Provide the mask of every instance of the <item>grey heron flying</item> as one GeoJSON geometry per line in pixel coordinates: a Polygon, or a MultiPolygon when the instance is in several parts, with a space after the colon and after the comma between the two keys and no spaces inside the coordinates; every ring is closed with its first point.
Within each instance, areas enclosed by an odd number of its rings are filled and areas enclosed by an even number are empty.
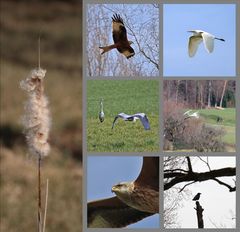
{"type": "Polygon", "coordinates": [[[199,44],[203,41],[205,48],[208,52],[208,53],[212,53],[214,48],[214,40],[217,39],[215,40],[225,41],[224,39],[218,38],[211,34],[207,32],[200,30],[190,30],[192,31],[187,31],[193,33],[193,35],[189,37],[188,50],[189,57],[193,57],[195,54],[198,48],[199,44]]]}
{"type": "Polygon", "coordinates": [[[118,118],[120,118],[124,120],[125,121],[137,121],[135,120],[140,119],[141,122],[144,127],[145,130],[150,130],[150,126],[149,121],[145,113],[137,113],[132,115],[128,115],[124,113],[119,113],[115,118],[112,125],[112,130],[118,118]]]}
{"type": "Polygon", "coordinates": [[[101,123],[104,121],[104,117],[103,106],[103,99],[101,99],[100,102],[100,106],[99,119],[101,123]]]}
{"type": "Polygon", "coordinates": [[[191,114],[192,110],[190,110],[186,111],[183,115],[185,115],[189,117],[187,118],[192,117],[196,117],[194,118],[199,119],[199,112],[197,111],[192,113],[191,114]]]}

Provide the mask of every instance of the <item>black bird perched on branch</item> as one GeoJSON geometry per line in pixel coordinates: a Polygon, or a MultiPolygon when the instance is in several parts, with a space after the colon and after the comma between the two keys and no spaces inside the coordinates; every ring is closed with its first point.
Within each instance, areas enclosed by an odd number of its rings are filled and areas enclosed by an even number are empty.
{"type": "Polygon", "coordinates": [[[191,200],[196,201],[200,199],[200,197],[201,193],[197,193],[193,199],[191,200]]]}

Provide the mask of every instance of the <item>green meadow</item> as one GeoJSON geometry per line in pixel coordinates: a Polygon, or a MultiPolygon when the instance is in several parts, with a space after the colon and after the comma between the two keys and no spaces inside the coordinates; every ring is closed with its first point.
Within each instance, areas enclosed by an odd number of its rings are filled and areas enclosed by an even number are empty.
{"type": "Polygon", "coordinates": [[[225,134],[223,137],[223,141],[226,145],[226,148],[229,152],[231,149],[231,151],[235,150],[236,136],[236,109],[234,108],[226,108],[223,110],[211,109],[207,109],[199,110],[200,116],[204,118],[205,122],[210,125],[216,127],[221,127],[225,130],[225,134]],[[218,116],[222,119],[221,121],[217,122],[217,121],[218,116]]]}
{"type": "Polygon", "coordinates": [[[124,152],[155,151],[159,151],[159,121],[158,117],[159,113],[159,84],[158,80],[87,80],[87,150],[93,152],[111,152],[115,151],[124,152]],[[119,118],[116,123],[114,129],[112,129],[112,124],[115,116],[122,112],[129,114],[139,113],[142,112],[146,114],[149,120],[151,129],[147,131],[145,131],[139,119],[135,122],[126,122],[119,118]],[[100,99],[103,99],[105,118],[104,122],[100,123],[98,116],[100,109],[100,99]]]}

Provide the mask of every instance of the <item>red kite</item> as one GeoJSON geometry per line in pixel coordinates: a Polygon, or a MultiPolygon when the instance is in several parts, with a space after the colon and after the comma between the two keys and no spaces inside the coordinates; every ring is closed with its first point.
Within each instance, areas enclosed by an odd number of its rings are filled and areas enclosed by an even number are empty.
{"type": "Polygon", "coordinates": [[[98,47],[103,50],[101,54],[103,54],[115,48],[121,53],[126,56],[127,60],[128,59],[133,56],[134,56],[135,53],[133,48],[130,45],[134,42],[130,41],[129,40],[128,42],[126,29],[124,25],[123,20],[118,14],[114,14],[112,18],[113,38],[114,44],[112,45],[107,46],[103,47],[98,47]]]}
{"type": "Polygon", "coordinates": [[[136,222],[154,214],[159,213],[159,157],[144,157],[141,171],[139,175],[135,181],[127,182],[123,182],[113,186],[112,190],[116,195],[115,197],[89,202],[87,206],[88,210],[88,227],[95,228],[120,228],[136,222]]]}

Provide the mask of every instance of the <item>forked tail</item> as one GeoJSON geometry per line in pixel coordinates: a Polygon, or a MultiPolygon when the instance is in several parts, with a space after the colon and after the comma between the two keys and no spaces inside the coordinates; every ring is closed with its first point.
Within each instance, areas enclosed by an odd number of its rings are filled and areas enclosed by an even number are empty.
{"type": "Polygon", "coordinates": [[[98,47],[103,50],[101,53],[101,55],[117,47],[114,45],[108,45],[110,46],[98,47]]]}

